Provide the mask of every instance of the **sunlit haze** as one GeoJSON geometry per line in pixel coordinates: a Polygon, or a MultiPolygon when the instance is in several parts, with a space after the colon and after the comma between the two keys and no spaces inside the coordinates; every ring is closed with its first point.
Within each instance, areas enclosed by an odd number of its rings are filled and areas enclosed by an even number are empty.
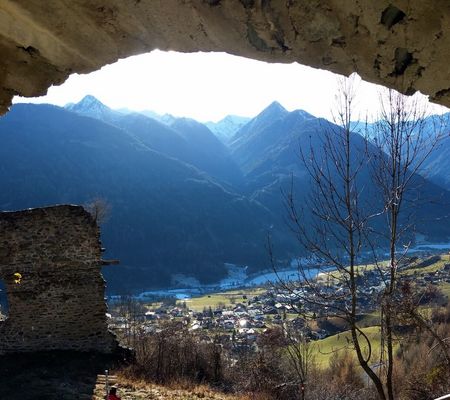
{"type": "MultiPolygon", "coordinates": [[[[331,119],[331,110],[335,101],[337,82],[337,76],[327,71],[315,69],[297,64],[274,64],[229,55],[225,53],[183,53],[155,51],[151,53],[127,58],[89,74],[83,75],[73,74],[63,85],[50,88],[47,95],[39,98],[15,98],[15,102],[49,103],[62,106],[70,102],[77,102],[89,93],[113,109],[126,108],[137,111],[151,110],[161,114],[168,113],[179,117],[184,116],[203,121],[217,121],[229,114],[252,117],[276,99],[288,110],[302,109],[316,116],[331,119]]],[[[376,109],[380,87],[366,82],[360,82],[358,94],[358,106],[355,113],[355,118],[360,118],[368,113],[370,117],[376,109]]],[[[447,110],[443,107],[433,106],[433,112],[439,113],[447,110]]]]}

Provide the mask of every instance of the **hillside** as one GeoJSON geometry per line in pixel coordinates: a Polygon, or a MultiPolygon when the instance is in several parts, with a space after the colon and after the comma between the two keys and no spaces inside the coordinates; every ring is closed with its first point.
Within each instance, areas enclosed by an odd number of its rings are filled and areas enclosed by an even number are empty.
{"type": "Polygon", "coordinates": [[[228,148],[204,125],[191,119],[183,118],[178,118],[171,124],[171,128],[180,134],[189,144],[191,149],[195,149],[191,157],[192,163],[202,170],[206,172],[210,175],[230,184],[237,185],[242,182],[243,175],[240,169],[231,156],[228,148]]]}
{"type": "Polygon", "coordinates": [[[110,109],[92,96],[87,96],[75,105],[66,106],[67,109],[83,116],[88,116],[118,127],[124,130],[150,148],[166,155],[185,162],[194,166],[225,183],[233,184],[239,182],[242,177],[240,169],[232,159],[226,146],[220,142],[212,132],[205,126],[193,120],[182,118],[173,118],[163,123],[156,113],[147,112],[146,114],[130,112],[125,114],[110,109]]]}
{"type": "Polygon", "coordinates": [[[96,197],[104,198],[111,206],[111,216],[102,227],[104,244],[108,251],[108,255],[121,260],[121,267],[106,270],[109,290],[129,288],[139,289],[170,284],[172,273],[180,273],[195,276],[205,283],[221,279],[224,273],[223,262],[248,264],[256,266],[265,264],[267,256],[264,246],[267,231],[273,223],[269,212],[256,202],[225,188],[215,180],[193,166],[156,151],[128,132],[94,119],[80,116],[57,107],[46,105],[16,105],[0,122],[1,141],[0,152],[0,181],[5,189],[0,192],[0,208],[4,210],[19,209],[61,203],[85,204],[96,197]]]}
{"type": "Polygon", "coordinates": [[[449,156],[450,152],[450,138],[445,138],[437,147],[434,153],[434,156],[425,162],[423,168],[423,172],[426,177],[436,183],[445,188],[450,188],[450,160],[449,156]]]}
{"type": "MultiPolygon", "coordinates": [[[[287,194],[292,190],[299,210],[304,206],[312,189],[311,179],[302,160],[302,153],[308,163],[312,151],[318,160],[324,160],[324,145],[328,139],[332,145],[339,149],[338,139],[340,128],[325,119],[317,118],[301,110],[287,111],[276,101],[269,106],[237,132],[230,143],[231,154],[245,174],[245,193],[271,210],[274,215],[287,215],[281,193],[287,194]]],[[[446,240],[450,235],[447,221],[450,217],[450,191],[417,174],[411,179],[410,190],[406,198],[402,223],[413,225],[406,240],[414,240],[413,233],[420,233],[432,240],[446,240]]],[[[382,208],[380,195],[372,184],[371,169],[364,160],[372,158],[377,150],[369,143],[367,147],[364,138],[357,133],[353,133],[351,167],[356,168],[360,163],[364,166],[359,170],[358,186],[363,189],[360,195],[362,207],[366,210],[377,210],[382,208]]],[[[374,228],[381,228],[385,223],[383,218],[374,218],[371,222],[374,228]]],[[[310,224],[308,210],[304,210],[303,220],[306,225],[310,224]]],[[[430,156],[430,162],[439,156],[439,152],[430,156]]],[[[339,178],[335,172],[334,180],[338,182],[339,178]]],[[[377,244],[383,246],[382,240],[377,244]]]]}
{"type": "Polygon", "coordinates": [[[196,400],[200,399],[209,400],[228,400],[237,399],[248,400],[246,396],[232,395],[227,395],[206,386],[187,382],[183,384],[161,385],[128,378],[118,371],[123,361],[106,356],[95,354],[68,352],[51,352],[46,353],[27,354],[8,356],[0,356],[0,384],[3,398],[10,400],[62,400],[105,400],[105,368],[111,372],[109,382],[118,387],[118,394],[122,400],[196,400]]]}
{"type": "MultiPolygon", "coordinates": [[[[420,174],[430,181],[448,190],[450,189],[450,159],[448,156],[450,153],[450,112],[442,115],[432,115],[424,118],[423,122],[420,126],[421,147],[426,151],[432,149],[430,156],[426,157],[420,168],[420,174]]],[[[353,121],[352,126],[360,131],[365,135],[372,139],[376,136],[377,122],[371,123],[367,123],[359,121],[353,121]]],[[[416,139],[418,133],[416,128],[416,139]]]]}

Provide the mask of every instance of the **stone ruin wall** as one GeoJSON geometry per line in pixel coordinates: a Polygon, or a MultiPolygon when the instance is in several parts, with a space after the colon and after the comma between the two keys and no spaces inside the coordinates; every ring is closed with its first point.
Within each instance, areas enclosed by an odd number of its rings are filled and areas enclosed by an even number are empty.
{"type": "Polygon", "coordinates": [[[99,238],[99,228],[91,216],[80,206],[63,205],[52,207],[0,213],[0,278],[5,282],[9,305],[9,317],[0,324],[0,353],[58,350],[94,351],[110,353],[117,347],[115,337],[108,331],[106,316],[107,309],[104,298],[105,282],[101,274],[101,246],[99,238]],[[15,273],[21,274],[20,283],[15,282],[15,273]]]}

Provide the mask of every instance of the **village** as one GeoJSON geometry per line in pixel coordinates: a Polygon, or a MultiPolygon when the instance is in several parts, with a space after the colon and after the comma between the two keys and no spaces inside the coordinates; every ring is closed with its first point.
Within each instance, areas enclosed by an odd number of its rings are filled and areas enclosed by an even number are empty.
{"type": "MultiPolygon", "coordinates": [[[[317,275],[313,285],[300,282],[292,282],[288,285],[274,284],[266,287],[254,288],[247,288],[216,294],[207,294],[199,298],[180,300],[173,298],[165,298],[152,302],[140,302],[130,297],[125,297],[110,305],[109,317],[110,328],[122,337],[136,336],[157,333],[165,324],[177,322],[190,331],[197,333],[201,340],[207,341],[219,340],[222,345],[233,351],[256,350],[259,336],[274,327],[282,328],[286,332],[293,332],[307,341],[319,340],[346,330],[345,324],[334,324],[339,308],[343,307],[347,296],[344,288],[332,271],[317,275]],[[325,306],[321,301],[321,296],[328,298],[325,306]],[[315,297],[317,301],[304,301],[315,297]]],[[[420,262],[415,259],[401,265],[402,282],[413,282],[418,290],[432,286],[444,289],[450,287],[450,258],[448,254],[429,257],[420,262]]],[[[369,268],[358,274],[358,287],[360,288],[358,313],[362,316],[376,312],[380,294],[384,288],[384,278],[388,271],[381,272],[375,268],[369,268]]]]}

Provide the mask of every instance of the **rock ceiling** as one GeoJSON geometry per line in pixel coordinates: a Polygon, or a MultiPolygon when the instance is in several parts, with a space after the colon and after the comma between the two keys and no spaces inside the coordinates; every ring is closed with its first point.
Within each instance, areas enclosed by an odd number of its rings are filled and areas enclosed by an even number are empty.
{"type": "Polygon", "coordinates": [[[446,0],[308,0],[33,0],[1,0],[0,5],[0,114],[6,112],[14,95],[31,96],[44,95],[49,86],[61,84],[72,73],[88,73],[119,59],[157,49],[187,52],[204,51],[223,51],[233,54],[273,62],[296,62],[348,75],[355,70],[366,80],[398,89],[404,93],[411,94],[418,90],[431,96],[433,101],[450,107],[450,2],[446,0]]]}

